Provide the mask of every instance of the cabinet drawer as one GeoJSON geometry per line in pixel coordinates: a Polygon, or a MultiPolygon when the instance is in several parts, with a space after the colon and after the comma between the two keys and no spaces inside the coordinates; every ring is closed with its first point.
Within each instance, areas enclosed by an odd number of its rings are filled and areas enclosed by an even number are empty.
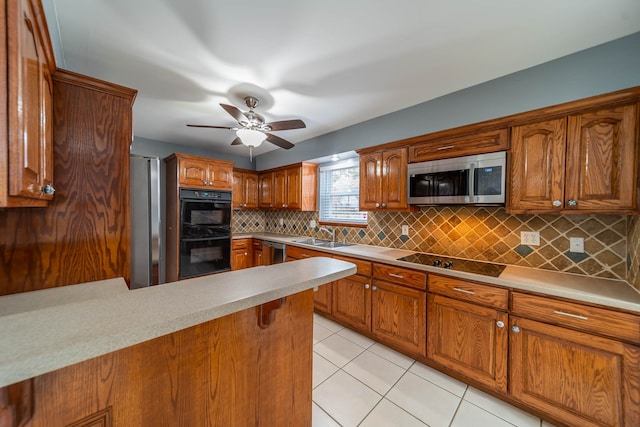
{"type": "Polygon", "coordinates": [[[232,239],[232,250],[244,250],[249,248],[249,243],[250,239],[232,239]]]}
{"type": "Polygon", "coordinates": [[[508,308],[508,290],[488,285],[484,285],[453,278],[430,274],[428,278],[428,288],[430,292],[438,293],[446,296],[479,304],[486,305],[505,310],[508,308]]]}
{"type": "Polygon", "coordinates": [[[381,264],[373,264],[373,274],[374,278],[408,286],[419,289],[426,290],[426,273],[424,272],[400,267],[381,264]]]}
{"type": "Polygon", "coordinates": [[[640,316],[569,302],[543,297],[514,292],[512,292],[512,313],[518,315],[561,326],[568,326],[585,331],[613,337],[640,344],[640,316]]]}
{"type": "Polygon", "coordinates": [[[357,268],[357,274],[365,276],[371,276],[372,272],[372,263],[368,261],[347,257],[338,256],[334,256],[333,258],[344,261],[354,263],[357,268]]]}
{"type": "Polygon", "coordinates": [[[254,239],[252,241],[252,246],[254,250],[262,250],[262,240],[254,239]]]}
{"type": "Polygon", "coordinates": [[[330,257],[330,255],[319,251],[316,251],[289,245],[287,245],[286,250],[287,257],[291,257],[295,259],[301,259],[321,256],[330,257]]]}

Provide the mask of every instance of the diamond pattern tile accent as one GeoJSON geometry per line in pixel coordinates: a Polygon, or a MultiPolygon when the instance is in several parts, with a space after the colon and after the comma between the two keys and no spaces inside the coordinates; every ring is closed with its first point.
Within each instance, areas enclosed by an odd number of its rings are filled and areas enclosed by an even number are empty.
{"type": "MultiPolygon", "coordinates": [[[[388,212],[370,212],[368,227],[333,226],[337,239],[353,243],[390,247],[476,260],[494,262],[627,280],[640,291],[640,218],[636,216],[598,215],[509,215],[501,207],[448,207],[425,207],[415,212],[402,213],[388,212]],[[520,231],[540,231],[542,245],[533,247],[520,245],[520,231]],[[569,252],[569,237],[584,237],[585,253],[578,256],[569,252]],[[411,231],[410,236],[402,236],[401,224],[408,224],[411,231]]],[[[317,227],[311,228],[309,224],[311,220],[319,221],[318,212],[260,211],[235,211],[232,226],[235,233],[261,231],[303,235],[325,239],[328,235],[317,227]],[[284,226],[278,225],[281,217],[284,221],[284,226]]]]}

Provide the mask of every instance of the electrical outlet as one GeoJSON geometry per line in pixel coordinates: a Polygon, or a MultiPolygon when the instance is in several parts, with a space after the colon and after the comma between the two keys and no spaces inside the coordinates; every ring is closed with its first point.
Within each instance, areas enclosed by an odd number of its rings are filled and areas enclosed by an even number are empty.
{"type": "Polygon", "coordinates": [[[279,221],[279,225],[282,226],[284,225],[284,221],[283,218],[280,218],[279,221]]]}
{"type": "Polygon", "coordinates": [[[401,226],[401,234],[407,236],[409,235],[409,228],[407,224],[401,226]]]}
{"type": "Polygon", "coordinates": [[[570,237],[570,247],[569,251],[571,252],[578,253],[584,253],[584,239],[580,237],[570,237]]]}
{"type": "Polygon", "coordinates": [[[316,226],[316,221],[312,219],[312,221],[311,219],[309,223],[310,227],[311,228],[315,228],[316,226]]]}
{"type": "Polygon", "coordinates": [[[540,236],[539,232],[532,231],[526,232],[522,231],[524,232],[521,232],[521,244],[523,245],[534,246],[539,246],[540,244],[540,236]]]}

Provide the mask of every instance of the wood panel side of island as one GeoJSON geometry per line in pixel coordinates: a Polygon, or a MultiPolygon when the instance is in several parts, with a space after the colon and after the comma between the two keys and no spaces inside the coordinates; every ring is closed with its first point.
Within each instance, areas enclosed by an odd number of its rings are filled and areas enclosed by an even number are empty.
{"type": "Polygon", "coordinates": [[[267,426],[311,426],[312,396],[313,292],[309,290],[285,297],[283,306],[274,311],[273,322],[264,329],[259,326],[260,306],[241,311],[46,374],[33,378],[33,413],[26,425],[33,427],[80,426],[267,426]]]}

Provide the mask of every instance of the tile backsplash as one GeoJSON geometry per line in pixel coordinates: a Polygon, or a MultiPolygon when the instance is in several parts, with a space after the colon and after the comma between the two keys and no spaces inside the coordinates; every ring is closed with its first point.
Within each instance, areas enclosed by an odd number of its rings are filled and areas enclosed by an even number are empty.
{"type": "MultiPolygon", "coordinates": [[[[619,215],[509,215],[501,207],[425,207],[412,213],[370,212],[368,227],[336,227],[336,239],[340,241],[397,248],[463,258],[612,278],[629,280],[636,288],[640,289],[639,267],[640,259],[640,224],[638,218],[619,215]],[[540,231],[540,246],[520,245],[520,231],[540,231]],[[569,237],[583,237],[585,253],[574,253],[569,251],[569,237]],[[401,235],[401,227],[404,223],[410,227],[408,235],[401,235]]],[[[235,211],[232,226],[235,233],[264,231],[324,238],[329,238],[328,234],[310,226],[310,220],[319,220],[317,212],[257,211],[235,211]]]]}

